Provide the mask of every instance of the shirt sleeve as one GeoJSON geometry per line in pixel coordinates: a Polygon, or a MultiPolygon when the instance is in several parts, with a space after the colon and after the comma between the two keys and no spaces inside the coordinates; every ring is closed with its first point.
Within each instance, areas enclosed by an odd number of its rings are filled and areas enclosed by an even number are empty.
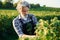
{"type": "Polygon", "coordinates": [[[23,34],[21,27],[21,23],[20,23],[17,21],[13,20],[13,27],[16,32],[17,33],[20,38],[23,34]]]}
{"type": "Polygon", "coordinates": [[[36,25],[37,23],[37,19],[33,14],[32,19],[34,24],[36,25]]]}

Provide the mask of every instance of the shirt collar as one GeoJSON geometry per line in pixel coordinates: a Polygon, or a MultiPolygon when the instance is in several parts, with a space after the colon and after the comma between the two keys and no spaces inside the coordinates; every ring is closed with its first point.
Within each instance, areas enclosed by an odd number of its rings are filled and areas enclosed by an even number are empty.
{"type": "MultiPolygon", "coordinates": [[[[18,15],[18,19],[22,19],[21,15],[18,15]]],[[[27,19],[28,15],[28,13],[26,16],[27,19]]]]}
{"type": "Polygon", "coordinates": [[[18,18],[21,19],[20,15],[18,15],[18,18]]]}

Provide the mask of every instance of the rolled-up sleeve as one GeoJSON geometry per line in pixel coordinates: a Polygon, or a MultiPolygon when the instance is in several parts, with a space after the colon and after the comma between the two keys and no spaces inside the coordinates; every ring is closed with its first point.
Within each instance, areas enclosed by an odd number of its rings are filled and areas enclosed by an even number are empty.
{"type": "Polygon", "coordinates": [[[23,34],[21,27],[21,23],[18,22],[18,20],[13,20],[12,24],[13,22],[13,27],[16,32],[17,33],[20,38],[23,34]]]}

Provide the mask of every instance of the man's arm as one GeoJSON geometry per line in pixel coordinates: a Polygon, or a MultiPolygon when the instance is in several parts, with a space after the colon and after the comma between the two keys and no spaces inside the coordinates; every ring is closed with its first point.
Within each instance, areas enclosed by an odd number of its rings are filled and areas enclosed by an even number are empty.
{"type": "Polygon", "coordinates": [[[23,34],[23,33],[20,26],[22,25],[17,21],[16,22],[14,18],[13,23],[13,27],[16,32],[20,38],[23,34]]]}
{"type": "Polygon", "coordinates": [[[28,14],[31,18],[32,19],[34,24],[36,25],[38,22],[37,23],[37,18],[32,14],[28,14]]]}
{"type": "Polygon", "coordinates": [[[34,24],[36,25],[37,23],[37,19],[33,14],[32,19],[34,24]]]}
{"type": "Polygon", "coordinates": [[[35,37],[35,35],[27,35],[23,33],[21,27],[20,26],[22,25],[17,22],[19,21],[14,21],[13,19],[13,26],[15,30],[19,37],[35,37]]]}

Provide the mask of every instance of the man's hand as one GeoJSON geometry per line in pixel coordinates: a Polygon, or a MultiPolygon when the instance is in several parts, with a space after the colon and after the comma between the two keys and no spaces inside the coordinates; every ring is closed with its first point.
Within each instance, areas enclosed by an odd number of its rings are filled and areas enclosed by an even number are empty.
{"type": "Polygon", "coordinates": [[[27,38],[32,39],[32,38],[36,38],[36,35],[26,35],[24,33],[20,39],[23,40],[27,38]]]}
{"type": "Polygon", "coordinates": [[[27,38],[26,37],[30,38],[37,37],[34,35],[24,35],[26,34],[22,35],[23,38],[27,38]]]}

